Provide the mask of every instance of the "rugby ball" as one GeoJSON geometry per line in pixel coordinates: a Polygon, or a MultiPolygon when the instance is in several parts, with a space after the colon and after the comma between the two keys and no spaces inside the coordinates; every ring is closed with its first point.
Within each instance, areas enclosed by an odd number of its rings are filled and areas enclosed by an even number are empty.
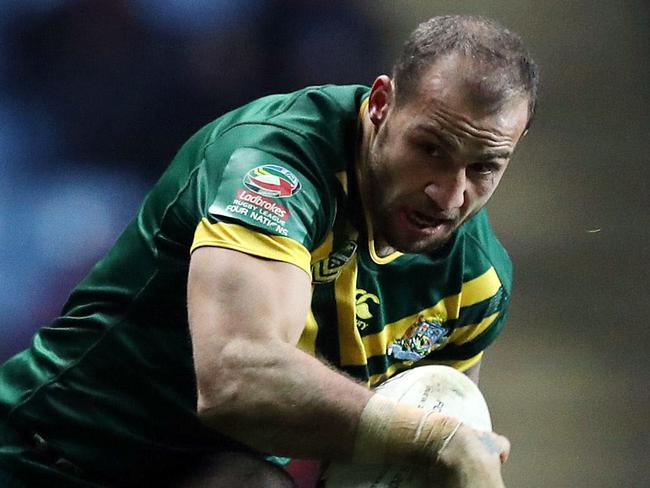
{"type": "MultiPolygon", "coordinates": [[[[376,393],[406,404],[413,405],[426,410],[438,412],[458,417],[467,425],[479,430],[491,431],[492,427],[488,407],[484,398],[477,385],[464,374],[448,366],[434,365],[414,368],[393,377],[376,388],[376,393]]],[[[325,474],[325,488],[426,488],[426,478],[423,470],[410,466],[358,465],[346,463],[332,463],[325,474]]]]}

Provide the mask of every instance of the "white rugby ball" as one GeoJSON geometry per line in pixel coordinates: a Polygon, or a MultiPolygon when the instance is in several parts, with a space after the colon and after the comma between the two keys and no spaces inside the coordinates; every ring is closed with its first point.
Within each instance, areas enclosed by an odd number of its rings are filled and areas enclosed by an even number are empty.
{"type": "MultiPolygon", "coordinates": [[[[376,388],[375,392],[404,404],[413,405],[424,409],[458,417],[467,425],[479,430],[491,431],[492,427],[488,407],[484,398],[477,385],[464,374],[448,366],[434,365],[413,368],[390,379],[376,388]]],[[[426,488],[426,478],[423,470],[409,466],[357,465],[346,463],[332,463],[326,473],[326,488],[426,488]]]]}

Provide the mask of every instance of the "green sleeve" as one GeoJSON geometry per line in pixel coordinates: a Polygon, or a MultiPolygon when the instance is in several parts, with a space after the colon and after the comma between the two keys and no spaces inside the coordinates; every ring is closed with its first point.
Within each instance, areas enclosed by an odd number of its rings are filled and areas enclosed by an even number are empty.
{"type": "Polygon", "coordinates": [[[280,127],[262,124],[242,124],[219,136],[205,148],[203,164],[197,175],[199,218],[207,218],[211,223],[223,222],[239,224],[265,234],[286,237],[296,241],[309,250],[315,248],[325,236],[333,220],[335,211],[335,199],[330,180],[321,170],[316,156],[300,135],[280,127]]]}

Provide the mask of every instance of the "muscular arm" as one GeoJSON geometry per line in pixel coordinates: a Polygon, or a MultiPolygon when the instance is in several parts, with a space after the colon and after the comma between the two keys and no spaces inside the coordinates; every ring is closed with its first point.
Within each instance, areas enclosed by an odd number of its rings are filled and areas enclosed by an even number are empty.
{"type": "Polygon", "coordinates": [[[192,255],[188,283],[188,307],[198,391],[198,414],[206,424],[252,447],[264,451],[293,456],[324,458],[346,457],[352,453],[358,420],[372,393],[295,347],[303,328],[311,298],[311,283],[306,273],[291,264],[261,259],[227,249],[206,247],[197,249],[192,255]]]}
{"type": "Polygon", "coordinates": [[[335,371],[295,347],[303,328],[311,296],[310,280],[304,271],[290,264],[259,259],[236,251],[207,247],[196,250],[192,255],[188,284],[188,305],[198,392],[197,413],[204,423],[235,439],[261,451],[290,456],[323,459],[352,459],[362,462],[392,462],[429,465],[433,479],[446,476],[445,487],[502,488],[499,458],[507,455],[508,441],[494,434],[477,432],[465,426],[454,429],[459,420],[450,417],[429,414],[420,409],[375,396],[367,389],[335,371]],[[490,452],[480,440],[480,435],[486,435],[500,446],[499,452],[490,452]]]}

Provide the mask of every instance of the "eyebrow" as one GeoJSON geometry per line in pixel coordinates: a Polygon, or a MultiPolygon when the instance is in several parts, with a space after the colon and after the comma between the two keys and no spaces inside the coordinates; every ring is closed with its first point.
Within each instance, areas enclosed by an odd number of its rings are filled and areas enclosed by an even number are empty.
{"type": "MultiPolygon", "coordinates": [[[[416,131],[421,132],[425,132],[438,140],[442,146],[448,149],[452,149],[458,147],[458,143],[438,130],[434,125],[426,123],[428,124],[418,124],[415,128],[416,131]]],[[[513,155],[511,150],[504,149],[502,150],[488,151],[477,157],[477,162],[486,162],[501,159],[508,159],[513,155]]]]}
{"type": "Polygon", "coordinates": [[[507,150],[501,150],[499,151],[493,151],[485,153],[477,158],[478,161],[482,162],[486,161],[490,161],[500,159],[507,159],[511,157],[513,151],[507,150]]]}
{"type": "Polygon", "coordinates": [[[415,128],[417,132],[425,133],[429,136],[435,137],[440,144],[447,149],[453,149],[458,147],[458,143],[454,139],[447,136],[443,133],[436,127],[434,125],[427,123],[422,124],[418,124],[415,128]]]}

